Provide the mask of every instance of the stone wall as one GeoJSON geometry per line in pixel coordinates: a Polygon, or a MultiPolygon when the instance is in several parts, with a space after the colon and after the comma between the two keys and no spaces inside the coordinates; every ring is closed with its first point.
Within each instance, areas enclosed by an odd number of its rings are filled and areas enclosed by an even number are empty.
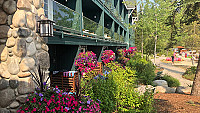
{"type": "Polygon", "coordinates": [[[35,85],[32,79],[32,74],[28,71],[33,71],[37,72],[37,66],[41,64],[41,68],[45,68],[47,72],[50,65],[49,62],[48,46],[45,43],[42,37],[39,36],[36,32],[36,23],[37,19],[44,17],[44,9],[43,11],[44,1],[42,0],[0,0],[0,113],[15,113],[19,106],[24,103],[27,95],[35,90],[35,85]]]}

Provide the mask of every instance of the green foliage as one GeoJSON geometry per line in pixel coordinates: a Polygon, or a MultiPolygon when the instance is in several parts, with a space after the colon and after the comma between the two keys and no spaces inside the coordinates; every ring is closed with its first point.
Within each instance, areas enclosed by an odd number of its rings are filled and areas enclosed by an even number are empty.
{"type": "Polygon", "coordinates": [[[144,53],[150,55],[154,53],[154,48],[156,34],[158,36],[157,41],[157,52],[159,52],[165,48],[166,48],[168,43],[170,42],[170,38],[172,30],[171,31],[171,26],[168,26],[165,24],[169,15],[171,14],[171,10],[173,10],[172,2],[169,0],[146,0],[145,3],[141,3],[142,6],[141,7],[138,15],[140,19],[137,21],[136,26],[136,44],[139,50],[140,48],[142,40],[143,39],[144,47],[144,53]],[[141,38],[142,37],[143,35],[143,38],[141,38]]]}
{"type": "Polygon", "coordinates": [[[107,66],[111,71],[105,75],[109,79],[102,79],[98,78],[97,80],[93,79],[90,81],[86,81],[82,82],[82,86],[86,87],[84,91],[81,92],[89,96],[93,99],[99,99],[101,102],[100,107],[102,112],[109,113],[116,111],[117,112],[127,112],[132,113],[137,112],[144,113],[148,113],[152,112],[153,108],[153,93],[152,91],[148,91],[143,94],[144,95],[139,95],[134,89],[135,84],[136,80],[135,76],[135,71],[134,71],[130,69],[132,68],[128,67],[123,68],[119,63],[108,63],[107,66]]]}
{"type": "Polygon", "coordinates": [[[162,79],[167,81],[169,87],[176,87],[180,86],[180,84],[179,80],[168,75],[164,75],[162,78],[162,79]]]}
{"type": "Polygon", "coordinates": [[[174,52],[173,53],[172,49],[167,49],[169,50],[162,50],[158,53],[157,54],[158,56],[165,55],[167,57],[171,57],[172,56],[174,52]]]}
{"type": "Polygon", "coordinates": [[[133,58],[128,61],[127,66],[131,68],[132,70],[136,70],[136,76],[137,74],[136,78],[138,78],[139,82],[146,85],[148,84],[152,84],[153,81],[155,77],[155,72],[154,74],[155,68],[151,61],[146,61],[143,57],[143,60],[140,55],[135,55],[133,58]]]}
{"type": "Polygon", "coordinates": [[[189,68],[187,68],[185,74],[196,74],[197,67],[196,66],[192,66],[189,68]]]}
{"type": "Polygon", "coordinates": [[[98,72],[97,72],[93,70],[91,71],[90,71],[86,73],[85,72],[84,78],[85,80],[89,80],[93,79],[97,74],[98,76],[98,72]]]}
{"type": "Polygon", "coordinates": [[[186,69],[186,71],[183,75],[183,78],[193,81],[195,76],[197,67],[196,66],[192,66],[192,67],[186,69]]]}
{"type": "Polygon", "coordinates": [[[138,99],[139,99],[140,106],[137,110],[136,108],[136,112],[145,113],[151,113],[155,111],[154,106],[153,108],[154,100],[154,95],[152,94],[154,94],[153,90],[147,90],[143,95],[139,95],[138,99]]]}
{"type": "Polygon", "coordinates": [[[145,92],[145,94],[144,95],[140,95],[134,90],[135,82],[137,80],[135,77],[135,71],[131,70],[131,68],[129,67],[125,67],[125,69],[122,67],[117,63],[110,63],[109,62],[108,67],[112,70],[109,76],[112,76],[114,81],[116,85],[116,91],[115,96],[117,104],[117,111],[120,112],[145,112],[143,113],[151,112],[153,109],[152,105],[153,101],[153,93],[151,92],[145,92]]]}
{"type": "Polygon", "coordinates": [[[108,63],[107,67],[111,69],[112,70],[110,74],[107,76],[112,76],[115,83],[117,87],[116,90],[115,96],[117,103],[117,109],[120,111],[125,111],[133,109],[133,106],[135,106],[135,103],[133,102],[135,97],[136,96],[134,92],[135,78],[135,72],[130,69],[129,67],[125,67],[125,69],[117,63],[108,63]]]}
{"type": "Polygon", "coordinates": [[[84,87],[85,85],[85,89],[81,92],[84,94],[91,97],[91,98],[96,100],[99,99],[101,101],[100,108],[103,110],[101,111],[106,113],[106,112],[110,113],[116,109],[116,100],[114,95],[116,90],[116,85],[112,79],[112,77],[110,77],[110,78],[106,80],[98,78],[97,80],[93,79],[91,79],[87,85],[87,81],[82,81],[81,83],[83,84],[80,86],[84,87]]]}
{"type": "Polygon", "coordinates": [[[184,77],[185,79],[193,81],[195,77],[195,74],[187,74],[183,75],[183,79],[184,77]]]}

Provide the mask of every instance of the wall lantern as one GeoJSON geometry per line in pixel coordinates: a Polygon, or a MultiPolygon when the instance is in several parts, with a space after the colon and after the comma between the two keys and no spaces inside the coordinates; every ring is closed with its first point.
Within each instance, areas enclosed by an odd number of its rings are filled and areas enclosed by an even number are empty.
{"type": "Polygon", "coordinates": [[[46,19],[42,20],[37,21],[37,33],[39,33],[41,37],[53,37],[53,23],[54,23],[56,22],[46,19]]]}

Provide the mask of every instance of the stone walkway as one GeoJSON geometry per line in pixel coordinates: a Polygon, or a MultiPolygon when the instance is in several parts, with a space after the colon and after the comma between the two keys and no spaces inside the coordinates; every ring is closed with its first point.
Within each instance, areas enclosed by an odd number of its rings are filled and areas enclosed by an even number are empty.
{"type": "Polygon", "coordinates": [[[189,62],[184,62],[180,64],[181,63],[176,64],[176,63],[173,65],[170,63],[164,63],[160,61],[167,58],[165,57],[160,57],[156,59],[156,65],[160,65],[159,66],[164,68],[163,74],[167,74],[179,80],[180,82],[180,86],[189,87],[187,86],[192,85],[193,81],[185,80],[187,79],[182,78],[182,74],[186,71],[185,70],[179,67],[173,66],[175,65],[191,65],[191,63],[189,62]]]}

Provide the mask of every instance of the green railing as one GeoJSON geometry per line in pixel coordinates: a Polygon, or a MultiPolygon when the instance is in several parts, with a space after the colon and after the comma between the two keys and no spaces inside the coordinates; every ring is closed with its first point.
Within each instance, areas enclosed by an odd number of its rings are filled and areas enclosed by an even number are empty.
{"type": "Polygon", "coordinates": [[[123,42],[125,41],[123,36],[121,34],[120,36],[120,41],[123,42]]]}
{"type": "Polygon", "coordinates": [[[114,39],[120,41],[120,37],[118,33],[115,32],[114,35],[114,39]]]}
{"type": "Polygon", "coordinates": [[[130,28],[129,31],[130,34],[133,35],[134,35],[134,32],[132,28],[130,28]]]}
{"type": "MultiPolygon", "coordinates": [[[[67,29],[72,30],[79,31],[80,33],[81,29],[81,17],[79,13],[59,3],[55,1],[53,1],[53,20],[54,20],[56,25],[64,27],[67,29]]],[[[119,35],[119,34],[113,31],[112,30],[105,27],[103,28],[103,26],[96,22],[84,16],[83,17],[83,35],[86,36],[93,37],[93,36],[97,38],[104,38],[102,37],[109,39],[116,40],[124,42],[124,37],[119,35]],[[103,35],[103,30],[104,28],[104,33],[103,35]]]]}
{"type": "Polygon", "coordinates": [[[56,25],[57,25],[69,28],[75,30],[80,31],[80,14],[69,8],[54,1],[53,2],[53,20],[55,21],[56,25]]]}
{"type": "Polygon", "coordinates": [[[114,0],[101,0],[104,5],[112,12],[119,21],[123,23],[124,21],[124,20],[121,16],[117,10],[114,6],[113,4],[112,6],[112,1],[114,0]]]}
{"type": "Polygon", "coordinates": [[[84,25],[83,32],[86,33],[94,35],[103,36],[103,26],[86,17],[84,15],[83,17],[83,23],[84,25]]]}
{"type": "Polygon", "coordinates": [[[114,39],[114,32],[112,30],[105,27],[104,28],[104,37],[108,39],[114,39]]]}
{"type": "Polygon", "coordinates": [[[130,35],[129,43],[131,46],[135,46],[135,39],[134,35],[130,35]]]}

